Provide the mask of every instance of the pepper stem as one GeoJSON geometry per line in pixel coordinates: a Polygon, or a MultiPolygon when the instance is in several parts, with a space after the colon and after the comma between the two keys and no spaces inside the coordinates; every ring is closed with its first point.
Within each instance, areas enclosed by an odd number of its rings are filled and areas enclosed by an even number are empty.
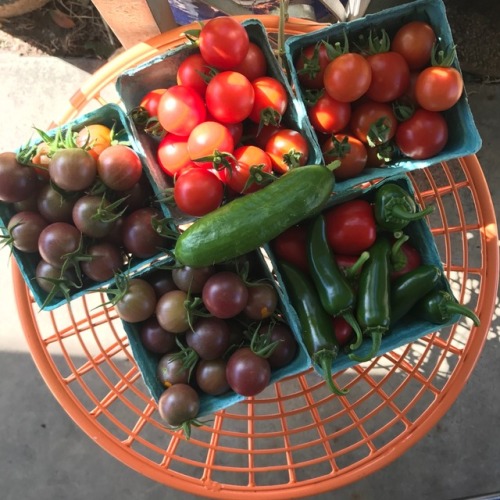
{"type": "Polygon", "coordinates": [[[349,354],[349,359],[360,362],[368,361],[376,355],[380,348],[383,332],[382,330],[378,329],[368,333],[372,339],[372,347],[368,354],[364,356],[360,356],[353,353],[349,354]]]}
{"type": "Polygon", "coordinates": [[[467,317],[472,320],[475,326],[480,326],[480,320],[476,314],[468,307],[458,303],[453,302],[449,302],[444,305],[444,308],[449,315],[455,314],[459,314],[467,317]]]}
{"type": "Polygon", "coordinates": [[[345,270],[346,277],[350,280],[355,278],[360,271],[365,262],[369,259],[370,255],[371,254],[367,251],[363,251],[360,255],[356,262],[345,270]]]}
{"type": "Polygon", "coordinates": [[[394,205],[391,209],[392,214],[394,218],[410,221],[418,220],[433,212],[434,208],[432,205],[425,208],[425,209],[418,212],[410,212],[402,206],[398,205],[394,205]]]}
{"type": "Polygon", "coordinates": [[[331,369],[332,369],[332,364],[336,357],[331,351],[326,351],[326,350],[318,353],[315,360],[318,363],[322,370],[325,381],[332,393],[340,396],[348,394],[348,389],[339,389],[333,381],[331,369]]]}
{"type": "Polygon", "coordinates": [[[346,322],[350,325],[354,332],[356,337],[355,341],[350,345],[350,349],[354,350],[358,348],[361,344],[363,340],[363,335],[361,329],[352,312],[353,311],[347,311],[342,314],[342,316],[346,322]]]}

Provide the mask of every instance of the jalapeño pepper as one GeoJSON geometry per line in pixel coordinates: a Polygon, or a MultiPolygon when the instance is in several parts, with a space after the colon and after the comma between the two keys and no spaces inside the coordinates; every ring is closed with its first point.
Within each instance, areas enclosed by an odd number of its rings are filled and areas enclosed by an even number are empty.
{"type": "Polygon", "coordinates": [[[372,338],[372,348],[366,356],[360,356],[354,353],[349,354],[350,359],[357,361],[367,361],[376,355],[380,347],[382,337],[388,330],[390,326],[390,263],[391,243],[385,235],[379,235],[370,249],[370,256],[361,271],[358,286],[358,296],[356,310],[356,317],[364,335],[372,338]]]}
{"type": "Polygon", "coordinates": [[[480,321],[476,314],[471,309],[466,306],[459,304],[453,296],[448,292],[444,290],[434,290],[429,293],[419,300],[412,311],[421,318],[435,324],[443,324],[451,320],[453,315],[457,314],[465,316],[471,319],[477,327],[480,325],[480,321]]]}
{"type": "Polygon", "coordinates": [[[334,384],[331,373],[332,365],[338,355],[340,347],[334,334],[330,315],[324,310],[314,285],[307,275],[289,263],[280,262],[278,266],[290,297],[291,303],[297,313],[302,331],[302,337],[307,351],[313,362],[322,368],[325,381],[333,393],[339,395],[343,395],[348,392],[340,389],[334,384]]]}
{"type": "Polygon", "coordinates": [[[417,206],[412,196],[400,186],[394,183],[386,183],[376,191],[374,203],[374,215],[378,226],[382,229],[390,231],[399,231],[406,227],[411,221],[418,220],[424,217],[433,211],[433,207],[431,206],[417,213],[417,206]]]}
{"type": "Polygon", "coordinates": [[[391,313],[391,324],[395,323],[408,313],[416,303],[420,299],[435,288],[441,275],[441,270],[436,266],[427,264],[423,264],[418,267],[400,276],[391,283],[390,301],[391,313]]]}
{"type": "Polygon", "coordinates": [[[339,316],[343,317],[355,332],[356,340],[350,347],[355,350],[361,345],[363,338],[361,330],[352,312],[356,302],[356,295],[346,277],[339,267],[327,241],[325,220],[321,214],[313,220],[309,233],[307,251],[310,273],[324,309],[331,315],[335,317],[339,316]]]}

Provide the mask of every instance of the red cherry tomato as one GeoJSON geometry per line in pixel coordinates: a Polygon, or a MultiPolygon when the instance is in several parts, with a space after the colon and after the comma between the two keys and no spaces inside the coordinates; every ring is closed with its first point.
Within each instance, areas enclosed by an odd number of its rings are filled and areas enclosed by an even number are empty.
{"type": "Polygon", "coordinates": [[[421,71],[416,80],[415,85],[415,96],[418,104],[423,108],[429,111],[444,111],[450,108],[456,104],[462,95],[464,86],[462,77],[459,71],[452,67],[444,67],[432,66],[421,71]]]}
{"type": "Polygon", "coordinates": [[[140,103],[140,107],[144,108],[150,117],[156,117],[158,113],[158,105],[161,98],[167,89],[163,88],[159,88],[150,91],[143,97],[140,103]]]}
{"type": "Polygon", "coordinates": [[[299,225],[297,226],[293,226],[286,230],[275,238],[271,243],[271,247],[277,258],[285,261],[296,266],[304,272],[309,273],[309,267],[307,255],[307,227],[299,225]]]}
{"type": "Polygon", "coordinates": [[[202,96],[206,95],[205,94],[208,82],[207,78],[211,75],[211,69],[201,55],[202,54],[196,52],[190,55],[179,64],[176,77],[177,84],[191,87],[197,91],[202,96]]]}
{"type": "Polygon", "coordinates": [[[376,223],[372,206],[368,201],[359,199],[354,199],[333,207],[325,212],[325,218],[327,239],[332,250],[335,254],[352,255],[360,255],[363,251],[367,250],[372,246],[376,239],[376,223]]]}
{"type": "Polygon", "coordinates": [[[353,339],[354,335],[354,331],[350,324],[341,316],[336,317],[332,318],[332,325],[335,336],[337,341],[341,347],[346,345],[353,339]]]}
{"type": "Polygon", "coordinates": [[[252,85],[254,89],[255,97],[253,107],[249,117],[250,120],[256,123],[272,124],[276,125],[280,123],[281,119],[287,108],[288,104],[288,96],[285,88],[277,79],[267,76],[263,76],[252,81],[252,85]]]}
{"type": "Polygon", "coordinates": [[[262,76],[265,76],[267,72],[267,63],[266,58],[261,48],[257,44],[250,42],[246,56],[241,63],[232,68],[232,70],[240,73],[247,77],[251,81],[262,76]]]}
{"type": "Polygon", "coordinates": [[[232,153],[234,149],[234,143],[233,138],[228,128],[216,121],[206,121],[195,127],[188,138],[187,146],[190,158],[198,165],[207,168],[211,168],[218,154],[223,153],[232,153]],[[207,157],[212,158],[212,160],[200,160],[207,157]]]}
{"type": "Polygon", "coordinates": [[[193,168],[182,173],[177,178],[174,187],[174,200],[179,209],[190,215],[197,216],[202,216],[218,208],[222,202],[224,193],[223,185],[219,178],[212,172],[203,168],[193,168]]]}
{"type": "Polygon", "coordinates": [[[401,54],[391,51],[374,54],[369,56],[368,55],[367,60],[371,67],[372,77],[370,85],[366,92],[366,96],[371,99],[378,102],[391,102],[401,97],[408,89],[410,82],[410,71],[407,62],[401,54]]]}
{"type": "Polygon", "coordinates": [[[205,23],[200,32],[198,41],[201,54],[203,58],[209,65],[221,70],[232,69],[243,61],[247,53],[250,41],[247,33],[244,27],[237,21],[233,18],[228,16],[219,16],[211,19],[205,23]]]}
{"type": "Polygon", "coordinates": [[[400,28],[395,34],[392,39],[391,46],[391,50],[400,53],[406,60],[411,70],[419,70],[430,64],[431,56],[433,47],[436,41],[436,36],[432,26],[425,22],[421,21],[411,21],[400,28]]]}
{"type": "Polygon", "coordinates": [[[323,93],[316,102],[315,104],[308,108],[308,116],[312,126],[318,133],[332,134],[342,131],[348,124],[351,117],[351,104],[335,100],[326,93],[323,93]]]}
{"type": "Polygon", "coordinates": [[[369,100],[365,100],[354,106],[351,116],[350,127],[354,135],[365,144],[376,145],[387,142],[394,137],[398,126],[398,122],[394,113],[391,105],[387,103],[380,103],[369,100]]]}
{"type": "Polygon", "coordinates": [[[333,98],[342,102],[352,102],[363,96],[369,88],[372,78],[372,73],[370,65],[365,57],[357,53],[347,53],[339,56],[334,59],[326,66],[324,74],[324,86],[328,94],[333,98]]]}
{"type": "Polygon", "coordinates": [[[340,161],[342,165],[334,170],[335,177],[340,180],[352,178],[356,176],[363,171],[367,163],[367,149],[361,141],[352,136],[344,134],[335,134],[329,138],[323,143],[322,150],[324,159],[326,163],[330,163],[336,160],[340,161]]]}
{"type": "Polygon", "coordinates": [[[252,84],[243,74],[233,71],[224,71],[214,76],[210,81],[207,87],[205,97],[206,104],[208,111],[216,120],[222,123],[238,123],[243,121],[249,116],[253,109],[255,93],[252,84]]]}
{"type": "Polygon", "coordinates": [[[171,177],[174,177],[183,170],[197,166],[191,159],[188,152],[187,143],[187,137],[182,137],[167,133],[163,138],[158,145],[157,156],[158,162],[162,170],[171,177]]]}
{"type": "Polygon", "coordinates": [[[160,99],[158,106],[158,119],[162,127],[168,132],[181,136],[188,136],[193,129],[199,124],[205,121],[206,117],[206,109],[205,104],[202,98],[193,88],[180,85],[176,85],[166,90],[160,99]]]}
{"type": "Polygon", "coordinates": [[[303,48],[295,64],[298,79],[302,87],[306,89],[320,89],[324,86],[323,82],[324,72],[326,67],[331,60],[329,56],[326,44],[322,42],[318,42],[317,44],[310,45],[303,48]]]}
{"type": "Polygon", "coordinates": [[[413,115],[408,119],[400,123],[395,138],[395,142],[403,154],[408,157],[414,159],[428,159],[438,154],[445,147],[448,140],[448,128],[446,120],[441,113],[429,111],[422,109],[417,109],[413,115]]]}
{"type": "Polygon", "coordinates": [[[309,149],[308,144],[303,135],[296,131],[291,129],[281,129],[271,136],[266,145],[265,150],[271,158],[273,165],[273,170],[281,174],[285,173],[291,168],[305,165],[309,156],[309,149]]]}

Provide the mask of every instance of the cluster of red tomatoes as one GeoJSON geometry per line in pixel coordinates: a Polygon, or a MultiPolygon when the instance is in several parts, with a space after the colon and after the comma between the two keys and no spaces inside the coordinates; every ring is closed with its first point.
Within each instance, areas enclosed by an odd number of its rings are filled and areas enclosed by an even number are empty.
{"type": "Polygon", "coordinates": [[[268,75],[266,56],[258,45],[250,41],[246,30],[240,23],[230,17],[219,17],[209,21],[201,28],[197,42],[198,50],[186,57],[178,67],[175,86],[148,91],[139,104],[159,125],[162,137],[158,145],[157,155],[158,163],[165,173],[174,179],[174,198],[177,206],[188,215],[201,216],[217,208],[226,196],[250,193],[262,187],[273,174],[282,174],[292,167],[305,164],[309,155],[308,141],[297,131],[283,125],[281,120],[289,104],[287,89],[277,78],[268,75]]]}
{"type": "Polygon", "coordinates": [[[244,256],[234,263],[198,268],[175,266],[171,269],[158,269],[140,278],[131,279],[114,303],[119,316],[124,320],[136,324],[139,337],[145,348],[159,357],[156,376],[166,389],[159,399],[160,416],[170,425],[177,426],[196,418],[200,404],[200,394],[219,396],[231,390],[245,396],[252,396],[262,391],[270,383],[271,371],[289,364],[296,357],[297,343],[288,325],[279,319],[277,290],[258,273],[258,263],[250,256],[244,256]]]}
{"type": "Polygon", "coordinates": [[[304,47],[295,62],[295,69],[304,95],[308,97],[308,115],[320,141],[325,161],[341,160],[341,165],[335,172],[337,178],[344,179],[355,177],[367,166],[379,166],[399,155],[416,160],[432,158],[446,146],[448,138],[448,125],[442,113],[457,103],[463,92],[463,82],[460,72],[451,66],[455,55],[451,48],[439,49],[437,37],[431,25],[422,21],[411,21],[400,27],[391,38],[384,29],[378,36],[372,33],[363,40],[369,44],[356,43],[357,51],[349,50],[349,41],[333,46],[326,41],[304,47]]]}
{"type": "Polygon", "coordinates": [[[142,164],[136,152],[128,146],[113,140],[114,131],[103,124],[90,124],[77,131],[68,130],[66,134],[56,133],[54,137],[43,134],[43,139],[36,148],[29,148],[19,153],[7,152],[0,154],[0,200],[9,204],[12,210],[3,238],[5,242],[37,262],[34,277],[41,290],[47,293],[46,305],[56,296],[69,297],[71,293],[94,283],[110,280],[134,258],[142,259],[154,256],[168,242],[153,225],[153,221],[162,219],[160,211],[147,203],[153,198],[152,188],[143,175],[142,164]]]}

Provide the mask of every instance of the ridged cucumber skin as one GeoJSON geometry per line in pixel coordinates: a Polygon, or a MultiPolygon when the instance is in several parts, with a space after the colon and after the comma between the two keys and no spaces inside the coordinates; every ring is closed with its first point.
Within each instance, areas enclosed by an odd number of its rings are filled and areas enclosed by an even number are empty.
{"type": "Polygon", "coordinates": [[[237,198],[222,206],[197,220],[180,235],[175,246],[175,257],[179,264],[195,267],[206,266],[227,261],[252,251],[273,239],[287,229],[321,210],[328,200],[335,184],[334,174],[323,165],[308,165],[291,170],[260,190],[237,198]]]}

